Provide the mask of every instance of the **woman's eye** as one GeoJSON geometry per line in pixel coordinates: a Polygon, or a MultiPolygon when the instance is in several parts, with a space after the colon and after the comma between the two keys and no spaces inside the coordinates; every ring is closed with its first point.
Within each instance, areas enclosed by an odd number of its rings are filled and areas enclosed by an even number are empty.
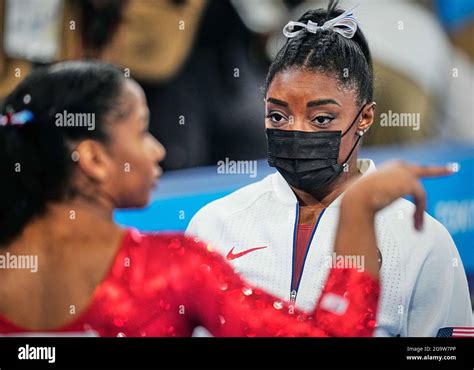
{"type": "Polygon", "coordinates": [[[334,118],[335,117],[329,116],[317,116],[311,121],[318,126],[327,126],[334,118]]]}
{"type": "Polygon", "coordinates": [[[265,117],[270,119],[272,123],[280,124],[284,122],[286,119],[284,116],[278,113],[270,113],[265,117]]]}

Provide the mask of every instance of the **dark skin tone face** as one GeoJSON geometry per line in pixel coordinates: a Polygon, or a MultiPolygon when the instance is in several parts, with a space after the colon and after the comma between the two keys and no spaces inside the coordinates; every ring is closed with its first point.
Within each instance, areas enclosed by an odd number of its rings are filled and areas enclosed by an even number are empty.
{"type": "MultiPolygon", "coordinates": [[[[340,131],[345,132],[356,117],[363,104],[364,107],[357,120],[341,140],[338,163],[342,164],[349,154],[357,139],[357,132],[361,130],[368,130],[373,123],[374,115],[374,104],[367,102],[359,104],[356,88],[344,88],[337,79],[327,74],[313,71],[298,69],[292,69],[277,73],[269,86],[265,101],[265,127],[282,130],[313,131],[340,131]]],[[[354,151],[349,161],[348,171],[342,173],[322,194],[310,194],[297,188],[291,187],[300,202],[300,223],[313,224],[321,211],[342,193],[350,181],[358,176],[357,160],[358,152],[358,146],[354,151]]]]}
{"type": "MultiPolygon", "coordinates": [[[[122,92],[120,105],[126,113],[120,118],[110,117],[105,127],[110,140],[106,144],[93,140],[83,140],[73,144],[72,150],[76,150],[79,156],[73,181],[80,194],[73,199],[49,205],[47,213],[26,226],[19,238],[8,246],[9,253],[20,255],[38,255],[38,272],[33,274],[28,270],[0,270],[0,314],[22,327],[42,331],[65,325],[76,318],[87,306],[96,287],[104,278],[123,237],[123,230],[113,222],[113,210],[117,208],[142,207],[148,203],[151,191],[161,172],[158,163],[165,157],[165,149],[147,132],[148,108],[142,89],[133,81],[127,79],[122,92]],[[75,218],[71,220],[71,211],[75,211],[75,218]]],[[[279,129],[291,129],[307,131],[322,129],[313,125],[310,121],[317,116],[336,116],[327,129],[342,130],[351,123],[358,110],[354,92],[341,91],[335,81],[322,75],[303,72],[278,74],[269,89],[268,96],[285,102],[288,106],[267,102],[267,113],[275,111],[293,118],[293,122],[279,125],[279,129]],[[307,101],[331,98],[338,102],[340,106],[327,103],[316,107],[306,108],[307,101]],[[317,91],[313,86],[322,86],[317,91]]],[[[339,191],[340,187],[333,186],[332,193],[320,200],[295,188],[295,192],[305,206],[300,214],[303,222],[306,214],[314,216],[314,212],[339,191]]],[[[347,153],[354,141],[355,126],[344,138],[341,144],[341,158],[347,153]]],[[[357,126],[362,129],[372,122],[373,108],[364,110],[363,119],[357,126]]],[[[355,165],[350,166],[351,171],[340,178],[347,178],[349,174],[356,174],[355,165]]],[[[269,117],[266,121],[267,127],[274,127],[269,117]]],[[[326,124],[327,118],[316,118],[326,124]]]]}
{"type": "Polygon", "coordinates": [[[10,253],[18,255],[35,255],[38,259],[38,270],[35,274],[26,269],[9,270],[0,268],[0,314],[21,327],[41,331],[65,325],[79,316],[86,308],[96,287],[105,277],[123,237],[125,231],[113,222],[113,211],[117,208],[139,208],[146,205],[161,173],[159,162],[165,158],[165,149],[148,131],[148,108],[143,91],[137,83],[131,80],[125,80],[120,97],[120,108],[124,113],[118,118],[112,114],[106,118],[105,128],[109,141],[105,143],[88,139],[73,143],[71,150],[77,151],[78,159],[72,180],[79,194],[75,198],[48,205],[47,213],[29,223],[18,238],[7,247],[10,253]],[[75,218],[70,218],[73,210],[75,218]]]}
{"type": "Polygon", "coordinates": [[[159,163],[164,159],[166,152],[163,146],[148,132],[149,118],[149,112],[145,96],[141,87],[132,80],[126,80],[119,102],[120,107],[123,112],[122,117],[118,118],[112,117],[106,118],[105,130],[110,140],[105,144],[92,140],[83,140],[74,147],[79,156],[75,180],[79,184],[80,192],[84,197],[94,198],[98,202],[106,204],[108,209],[123,208],[138,208],[143,207],[149,203],[151,191],[156,185],[162,172],[159,163]]]}

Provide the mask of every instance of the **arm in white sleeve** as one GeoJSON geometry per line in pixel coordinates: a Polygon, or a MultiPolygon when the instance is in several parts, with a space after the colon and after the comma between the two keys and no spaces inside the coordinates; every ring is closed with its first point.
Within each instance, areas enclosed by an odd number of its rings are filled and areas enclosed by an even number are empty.
{"type": "Polygon", "coordinates": [[[435,228],[436,233],[432,239],[435,243],[428,254],[422,266],[414,287],[407,311],[407,336],[435,336],[441,327],[472,326],[472,310],[465,271],[456,247],[448,231],[443,227],[435,228]]]}

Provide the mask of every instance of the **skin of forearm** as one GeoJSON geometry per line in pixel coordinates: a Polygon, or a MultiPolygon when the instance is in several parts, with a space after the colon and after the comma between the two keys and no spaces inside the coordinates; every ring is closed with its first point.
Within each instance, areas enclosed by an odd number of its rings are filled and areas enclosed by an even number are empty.
{"type": "Polygon", "coordinates": [[[362,196],[355,196],[349,195],[342,199],[340,210],[340,215],[335,244],[335,251],[336,255],[347,256],[363,256],[365,265],[363,269],[375,278],[379,279],[379,268],[378,255],[374,223],[375,213],[362,196]]]}

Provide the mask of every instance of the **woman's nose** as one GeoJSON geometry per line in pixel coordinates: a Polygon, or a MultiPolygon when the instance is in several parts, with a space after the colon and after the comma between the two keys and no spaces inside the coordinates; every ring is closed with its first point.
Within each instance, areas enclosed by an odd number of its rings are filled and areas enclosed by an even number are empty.
{"type": "Polygon", "coordinates": [[[315,129],[311,125],[304,117],[300,117],[290,116],[289,119],[288,125],[286,125],[288,130],[303,131],[312,131],[315,129]]]}
{"type": "Polygon", "coordinates": [[[157,140],[155,138],[155,149],[154,151],[155,159],[158,163],[159,162],[163,161],[166,156],[166,150],[164,146],[157,140]]]}

